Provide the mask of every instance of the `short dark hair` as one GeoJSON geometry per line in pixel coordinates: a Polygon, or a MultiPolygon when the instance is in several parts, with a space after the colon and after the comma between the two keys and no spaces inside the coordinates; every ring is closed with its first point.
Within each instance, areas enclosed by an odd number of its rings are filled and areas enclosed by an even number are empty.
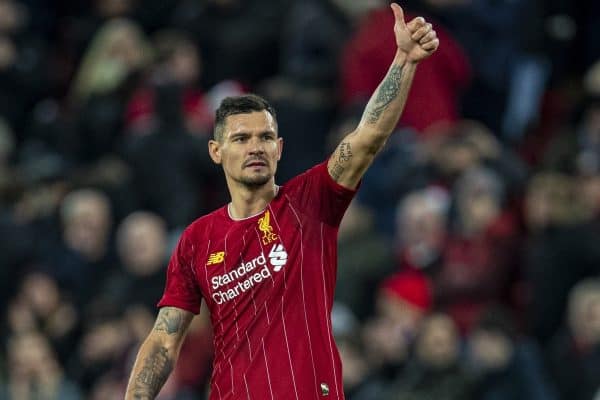
{"type": "Polygon", "coordinates": [[[232,115],[248,113],[267,110],[275,120],[276,114],[274,108],[263,98],[255,94],[246,94],[246,95],[227,97],[223,99],[219,107],[216,111],[215,125],[214,130],[214,139],[220,142],[223,138],[223,132],[225,125],[225,118],[232,115]]]}

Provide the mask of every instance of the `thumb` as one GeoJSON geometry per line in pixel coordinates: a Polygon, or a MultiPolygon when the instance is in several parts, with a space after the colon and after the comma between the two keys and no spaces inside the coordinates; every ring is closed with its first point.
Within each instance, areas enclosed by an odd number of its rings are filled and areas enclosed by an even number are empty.
{"type": "Polygon", "coordinates": [[[405,23],[403,10],[399,5],[395,3],[391,3],[390,5],[394,14],[395,20],[403,26],[405,26],[405,23]]]}

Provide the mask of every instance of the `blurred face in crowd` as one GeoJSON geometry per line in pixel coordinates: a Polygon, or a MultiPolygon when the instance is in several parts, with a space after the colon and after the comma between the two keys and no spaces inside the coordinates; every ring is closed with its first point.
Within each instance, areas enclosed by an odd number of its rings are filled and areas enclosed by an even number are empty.
{"type": "Polygon", "coordinates": [[[500,212],[500,208],[498,200],[492,195],[488,193],[470,193],[462,199],[459,205],[461,219],[463,222],[463,226],[468,226],[471,232],[482,232],[497,217],[500,212]]]}
{"type": "Polygon", "coordinates": [[[60,300],[60,295],[58,287],[55,281],[47,275],[40,273],[31,273],[24,280],[22,288],[22,293],[34,311],[39,315],[46,316],[58,307],[60,300]]]}
{"type": "Polygon", "coordinates": [[[452,177],[456,176],[473,166],[479,161],[479,155],[476,149],[471,145],[463,141],[457,140],[446,140],[432,156],[434,161],[440,170],[445,176],[452,177]]]}
{"type": "Polygon", "coordinates": [[[107,244],[109,232],[111,224],[111,215],[110,206],[107,198],[99,192],[91,190],[81,190],[83,191],[74,192],[67,196],[63,202],[62,216],[62,220],[64,228],[64,239],[68,247],[80,253],[89,260],[95,261],[101,258],[104,254],[107,244]]]}
{"type": "Polygon", "coordinates": [[[141,42],[140,34],[134,27],[127,22],[123,21],[117,21],[114,26],[110,39],[108,42],[108,50],[107,54],[110,59],[116,60],[122,62],[127,68],[136,68],[147,55],[142,54],[143,50],[140,44],[141,42]]]}
{"type": "Polygon", "coordinates": [[[385,291],[382,291],[377,298],[377,311],[380,316],[387,321],[391,321],[395,328],[401,331],[403,335],[411,338],[415,336],[425,314],[425,311],[417,307],[409,302],[402,299],[397,296],[391,295],[385,291]]]}
{"type": "Polygon", "coordinates": [[[585,347],[592,347],[600,344],[600,284],[597,280],[592,284],[585,282],[575,287],[570,297],[569,304],[569,324],[576,341],[581,345],[585,347]]]}
{"type": "Polygon", "coordinates": [[[477,234],[482,232],[497,218],[501,211],[502,184],[499,178],[490,171],[482,168],[472,168],[464,173],[456,182],[456,197],[458,213],[460,220],[460,226],[464,235],[477,234]]]}
{"type": "Polygon", "coordinates": [[[469,357],[474,366],[477,370],[496,371],[501,370],[507,366],[513,356],[514,348],[511,340],[505,335],[499,332],[488,330],[480,329],[473,332],[469,340],[469,357]]]}
{"type": "Polygon", "coordinates": [[[27,9],[23,5],[11,0],[0,0],[0,33],[13,33],[18,30],[27,22],[28,16],[27,9]]]}
{"type": "Polygon", "coordinates": [[[426,311],[382,289],[377,298],[377,316],[366,324],[363,331],[363,339],[366,355],[373,364],[387,362],[398,363],[403,361],[407,358],[409,349],[419,330],[426,311]]]}
{"type": "Polygon", "coordinates": [[[137,212],[128,216],[122,223],[118,230],[117,237],[119,254],[125,268],[135,275],[149,275],[161,269],[165,258],[167,241],[167,237],[166,226],[164,222],[159,216],[145,212],[137,212]]]}
{"type": "Polygon", "coordinates": [[[219,141],[211,140],[209,144],[209,152],[214,162],[222,165],[228,182],[242,185],[248,188],[256,188],[264,185],[273,180],[282,151],[283,140],[278,137],[276,123],[272,115],[267,110],[231,115],[226,118],[223,136],[219,141]]]}
{"type": "Polygon", "coordinates": [[[409,349],[412,342],[412,336],[402,329],[400,325],[389,319],[382,317],[376,317],[366,323],[363,329],[363,340],[366,356],[371,365],[378,365],[388,363],[398,364],[407,358],[409,349]]]}
{"type": "Polygon", "coordinates": [[[94,326],[90,329],[86,333],[80,343],[80,352],[82,360],[88,365],[100,362],[109,359],[119,353],[127,343],[129,339],[129,335],[123,333],[128,331],[125,329],[121,320],[111,320],[94,326]]]}
{"type": "Polygon", "coordinates": [[[7,320],[10,331],[14,333],[20,333],[33,330],[36,326],[36,320],[35,315],[30,306],[24,298],[21,296],[12,301],[9,305],[7,311],[7,320]]]}
{"type": "Polygon", "coordinates": [[[543,229],[549,225],[563,223],[569,221],[571,217],[573,205],[572,192],[572,184],[569,178],[564,175],[556,173],[540,173],[532,178],[527,191],[525,201],[525,215],[529,228],[533,230],[543,229]]]}
{"type": "Polygon", "coordinates": [[[57,370],[58,365],[53,355],[49,344],[46,338],[37,332],[32,332],[19,335],[11,339],[9,342],[8,350],[10,362],[14,373],[31,377],[57,370]]]}
{"type": "Polygon", "coordinates": [[[422,364],[438,369],[442,369],[450,366],[457,362],[459,347],[457,330],[453,321],[447,316],[443,314],[436,314],[427,318],[423,323],[419,337],[417,338],[416,347],[417,356],[422,364]]]}
{"type": "Polygon", "coordinates": [[[168,63],[169,68],[176,81],[183,83],[191,83],[197,80],[201,66],[200,58],[197,50],[192,43],[182,43],[175,48],[171,57],[168,63]]]}
{"type": "Polygon", "coordinates": [[[173,81],[184,86],[195,83],[198,79],[202,72],[201,54],[193,42],[185,35],[175,30],[166,29],[158,32],[154,37],[153,42],[157,62],[156,67],[156,71],[159,75],[157,80],[165,79],[168,81],[173,81]]]}
{"type": "Polygon", "coordinates": [[[412,263],[421,266],[425,266],[430,262],[437,257],[442,246],[446,233],[446,217],[444,208],[432,203],[436,200],[431,199],[424,193],[415,193],[407,196],[402,203],[398,218],[398,233],[400,244],[412,263]]]}

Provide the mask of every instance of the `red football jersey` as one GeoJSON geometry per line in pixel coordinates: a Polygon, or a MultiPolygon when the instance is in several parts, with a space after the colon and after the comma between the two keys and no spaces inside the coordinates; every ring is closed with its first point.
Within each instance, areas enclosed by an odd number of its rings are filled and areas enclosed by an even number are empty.
{"type": "Polygon", "coordinates": [[[198,219],[185,230],[169,263],[165,292],[158,306],[173,306],[198,314],[202,297],[209,307],[214,331],[215,356],[211,381],[210,400],[250,399],[254,400],[277,399],[343,399],[341,361],[332,335],[331,316],[337,267],[337,235],[339,224],[355,192],[339,185],[330,177],[325,161],[291,180],[280,188],[276,196],[260,214],[240,220],[232,220],[226,206],[198,219]]]}

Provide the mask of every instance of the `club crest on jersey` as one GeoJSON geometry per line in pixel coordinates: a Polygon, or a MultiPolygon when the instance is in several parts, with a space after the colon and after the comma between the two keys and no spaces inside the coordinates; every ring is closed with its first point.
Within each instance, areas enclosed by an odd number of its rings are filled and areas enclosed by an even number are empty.
{"type": "Polygon", "coordinates": [[[258,219],[258,226],[259,230],[263,233],[262,240],[262,244],[266,245],[278,239],[278,235],[273,232],[273,228],[270,223],[270,212],[267,210],[262,218],[258,219]]]}
{"type": "Polygon", "coordinates": [[[206,265],[207,266],[218,264],[223,262],[224,260],[225,253],[224,251],[220,251],[220,252],[211,253],[208,258],[206,265]]]}

